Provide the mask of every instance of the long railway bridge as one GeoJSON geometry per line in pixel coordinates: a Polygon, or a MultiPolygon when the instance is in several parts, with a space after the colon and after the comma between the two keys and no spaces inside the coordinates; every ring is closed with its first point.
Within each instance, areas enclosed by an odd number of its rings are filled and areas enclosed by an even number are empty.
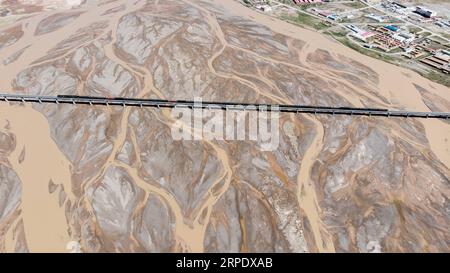
{"type": "Polygon", "coordinates": [[[236,110],[251,111],[272,111],[294,113],[303,113],[333,115],[377,116],[385,117],[418,118],[450,119],[450,112],[423,112],[399,110],[393,110],[377,108],[334,107],[324,106],[298,105],[268,104],[255,104],[232,102],[196,101],[182,100],[169,100],[141,99],[117,97],[114,98],[102,97],[66,95],[50,96],[38,95],[10,94],[0,93],[0,101],[7,102],[20,102],[63,104],[102,105],[130,106],[135,107],[177,108],[206,109],[236,110]]]}

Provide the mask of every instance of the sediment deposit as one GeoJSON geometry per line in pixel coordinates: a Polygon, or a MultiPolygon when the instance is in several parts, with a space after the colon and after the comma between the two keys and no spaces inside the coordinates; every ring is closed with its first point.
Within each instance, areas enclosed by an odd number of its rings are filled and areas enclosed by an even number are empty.
{"type": "MultiPolygon", "coordinates": [[[[170,251],[221,252],[309,252],[450,251],[450,123],[439,120],[428,120],[280,114],[280,145],[275,151],[264,151],[255,141],[180,141],[172,139],[171,130],[174,121],[168,110],[79,105],[0,104],[0,252],[70,251],[67,246],[78,245],[83,252],[166,252],[170,251]]],[[[421,111],[450,111],[450,89],[427,80],[414,73],[359,54],[321,35],[260,14],[230,0],[134,1],[118,0],[76,5],[69,9],[43,10],[33,6],[29,16],[0,28],[0,87],[3,92],[34,94],[68,94],[193,100],[194,96],[211,101],[222,101],[368,107],[383,107],[421,111]]]]}

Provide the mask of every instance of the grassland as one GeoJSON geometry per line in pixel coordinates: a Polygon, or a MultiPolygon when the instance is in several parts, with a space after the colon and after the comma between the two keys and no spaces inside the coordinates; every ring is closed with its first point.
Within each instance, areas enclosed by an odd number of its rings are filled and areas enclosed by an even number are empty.
{"type": "Polygon", "coordinates": [[[280,18],[291,23],[302,26],[306,26],[310,28],[312,28],[316,30],[321,30],[325,29],[329,27],[329,25],[322,20],[319,19],[309,15],[302,13],[298,12],[297,16],[288,15],[284,15],[280,18]]]}
{"type": "Polygon", "coordinates": [[[350,7],[354,9],[358,9],[366,7],[367,6],[363,3],[358,1],[353,1],[355,2],[350,2],[342,4],[348,7],[350,7]]]}
{"type": "Polygon", "coordinates": [[[424,77],[427,78],[432,81],[439,83],[448,87],[450,87],[450,75],[444,73],[439,71],[433,70],[431,70],[427,73],[418,72],[424,77]]]}

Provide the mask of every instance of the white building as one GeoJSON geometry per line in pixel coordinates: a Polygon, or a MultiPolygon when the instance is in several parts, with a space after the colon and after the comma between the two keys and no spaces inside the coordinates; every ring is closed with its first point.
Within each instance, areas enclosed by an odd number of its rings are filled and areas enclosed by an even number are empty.
{"type": "Polygon", "coordinates": [[[403,33],[398,33],[393,36],[393,38],[405,44],[408,44],[415,40],[415,36],[414,34],[402,32],[403,33]]]}
{"type": "Polygon", "coordinates": [[[376,14],[367,14],[369,15],[365,15],[365,17],[376,21],[380,23],[385,21],[383,17],[375,15],[376,14]]]}

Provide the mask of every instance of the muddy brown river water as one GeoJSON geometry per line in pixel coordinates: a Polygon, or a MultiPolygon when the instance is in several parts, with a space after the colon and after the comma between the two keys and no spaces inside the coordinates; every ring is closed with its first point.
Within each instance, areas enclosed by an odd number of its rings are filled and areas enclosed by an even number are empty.
{"type": "MultiPolygon", "coordinates": [[[[339,88],[331,90],[358,108],[363,105],[358,95],[371,99],[378,106],[415,111],[430,111],[416,85],[420,86],[437,97],[450,102],[450,88],[432,82],[413,72],[367,57],[337,43],[318,33],[292,25],[247,8],[236,1],[226,0],[199,1],[182,0],[183,5],[192,7],[202,16],[204,29],[210,29],[215,39],[204,65],[208,72],[215,77],[237,82],[242,86],[254,90],[258,98],[265,98],[278,103],[294,103],[293,99],[284,93],[279,85],[261,73],[248,75],[236,73],[226,73],[217,68],[218,59],[229,49],[237,50],[265,62],[310,73],[328,81],[343,84],[352,88],[352,92],[339,88]],[[214,12],[215,7],[221,10],[230,18],[234,16],[263,26],[290,39],[298,39],[305,43],[301,49],[290,44],[291,49],[298,54],[298,60],[292,61],[279,59],[237,46],[224,32],[214,12]],[[333,73],[332,69],[311,61],[309,57],[319,50],[330,52],[331,56],[339,60],[349,60],[369,66],[379,81],[374,86],[376,94],[355,83],[351,83],[333,73]]],[[[4,238],[6,251],[14,251],[17,238],[12,231],[17,222],[22,218],[28,249],[33,252],[66,252],[69,241],[78,241],[82,235],[73,232],[65,211],[66,204],[78,204],[78,197],[73,193],[72,176],[74,166],[58,146],[52,134],[46,116],[30,105],[0,103],[0,128],[16,136],[16,148],[7,158],[10,165],[20,179],[22,187],[20,207],[20,217],[14,220],[4,238]],[[49,193],[49,181],[63,187],[67,197],[61,206],[58,192],[49,193]]],[[[167,99],[167,92],[163,92],[155,71],[151,70],[152,59],[141,66],[134,61],[125,59],[126,54],[116,46],[120,37],[117,30],[124,17],[146,8],[146,1],[112,1],[102,5],[76,8],[83,12],[71,22],[51,32],[36,36],[36,29],[41,21],[49,16],[66,11],[49,11],[36,14],[21,21],[24,33],[13,45],[0,49],[0,61],[25,48],[24,52],[8,64],[0,63],[0,88],[2,92],[20,89],[15,81],[18,74],[49,53],[81,28],[87,27],[100,20],[108,22],[101,35],[81,46],[67,50],[62,60],[82,47],[104,43],[102,53],[96,53],[96,59],[107,58],[138,78],[143,78],[137,97],[153,96],[167,99]],[[118,11],[106,13],[114,8],[118,11]]],[[[99,184],[107,169],[112,166],[120,167],[127,171],[137,188],[143,191],[140,210],[150,194],[156,194],[167,206],[174,219],[174,246],[171,250],[200,252],[205,251],[205,242],[211,220],[220,222],[220,213],[214,214],[216,206],[225,206],[219,201],[227,197],[228,192],[241,185],[237,169],[241,163],[235,161],[236,152],[231,151],[226,144],[203,140],[201,146],[210,151],[217,160],[219,168],[208,189],[201,196],[199,204],[186,216],[181,202],[174,193],[163,185],[145,177],[136,165],[116,161],[117,155],[122,151],[129,137],[133,110],[124,109],[115,125],[117,132],[112,139],[112,150],[98,168],[99,172],[83,183],[83,191],[88,192],[99,184]]],[[[326,144],[324,122],[313,115],[303,115],[303,119],[311,123],[313,135],[301,158],[291,166],[295,173],[291,179],[295,201],[295,207],[302,211],[308,222],[314,247],[319,252],[336,252],[335,241],[323,218],[322,189],[312,178],[313,169],[326,144]]],[[[392,136],[403,139],[419,151],[429,148],[444,168],[450,168],[450,124],[440,120],[420,120],[428,143],[416,143],[403,133],[393,131],[392,136]]],[[[163,1],[154,1],[149,9],[163,14],[172,12],[173,8],[165,5],[159,8],[163,1]]],[[[86,76],[81,73],[76,80],[86,83],[99,66],[93,58],[92,71],[86,76]]],[[[169,127],[172,123],[169,112],[163,110],[158,116],[164,126],[169,127]]],[[[245,226],[245,219],[241,216],[238,222],[244,241],[248,239],[249,228],[245,226]]],[[[154,44],[162,47],[178,40],[169,36],[154,44]]],[[[293,115],[285,117],[299,128],[303,126],[301,121],[293,115]]],[[[87,200],[84,208],[92,215],[99,214],[87,200]]],[[[167,65],[158,75],[171,72],[176,65],[167,65]]],[[[188,20],[181,12],[174,20],[188,20]]],[[[169,30],[162,27],[157,32],[163,36],[169,30]]],[[[171,52],[167,56],[182,59],[177,53],[171,52]]],[[[102,111],[112,116],[115,112],[108,108],[102,111]]],[[[112,251],[121,251],[123,246],[115,245],[112,251]]],[[[127,233],[121,237],[131,236],[135,245],[137,240],[127,233]]],[[[165,50],[151,52],[156,56],[165,50]]],[[[134,140],[134,146],[145,145],[134,140]]],[[[204,79],[206,73],[194,77],[204,79]]],[[[241,249],[247,249],[248,245],[244,242],[241,249]]],[[[294,240],[288,234],[285,241],[294,240]]],[[[267,208],[267,201],[259,200],[267,208]]],[[[207,39],[199,34],[198,40],[207,39]]],[[[190,66],[196,60],[188,60],[190,66]]],[[[264,192],[264,188],[253,190],[264,192]]],[[[97,219],[93,225],[98,226],[97,219]]],[[[78,88],[86,87],[80,84],[78,88]]]]}

